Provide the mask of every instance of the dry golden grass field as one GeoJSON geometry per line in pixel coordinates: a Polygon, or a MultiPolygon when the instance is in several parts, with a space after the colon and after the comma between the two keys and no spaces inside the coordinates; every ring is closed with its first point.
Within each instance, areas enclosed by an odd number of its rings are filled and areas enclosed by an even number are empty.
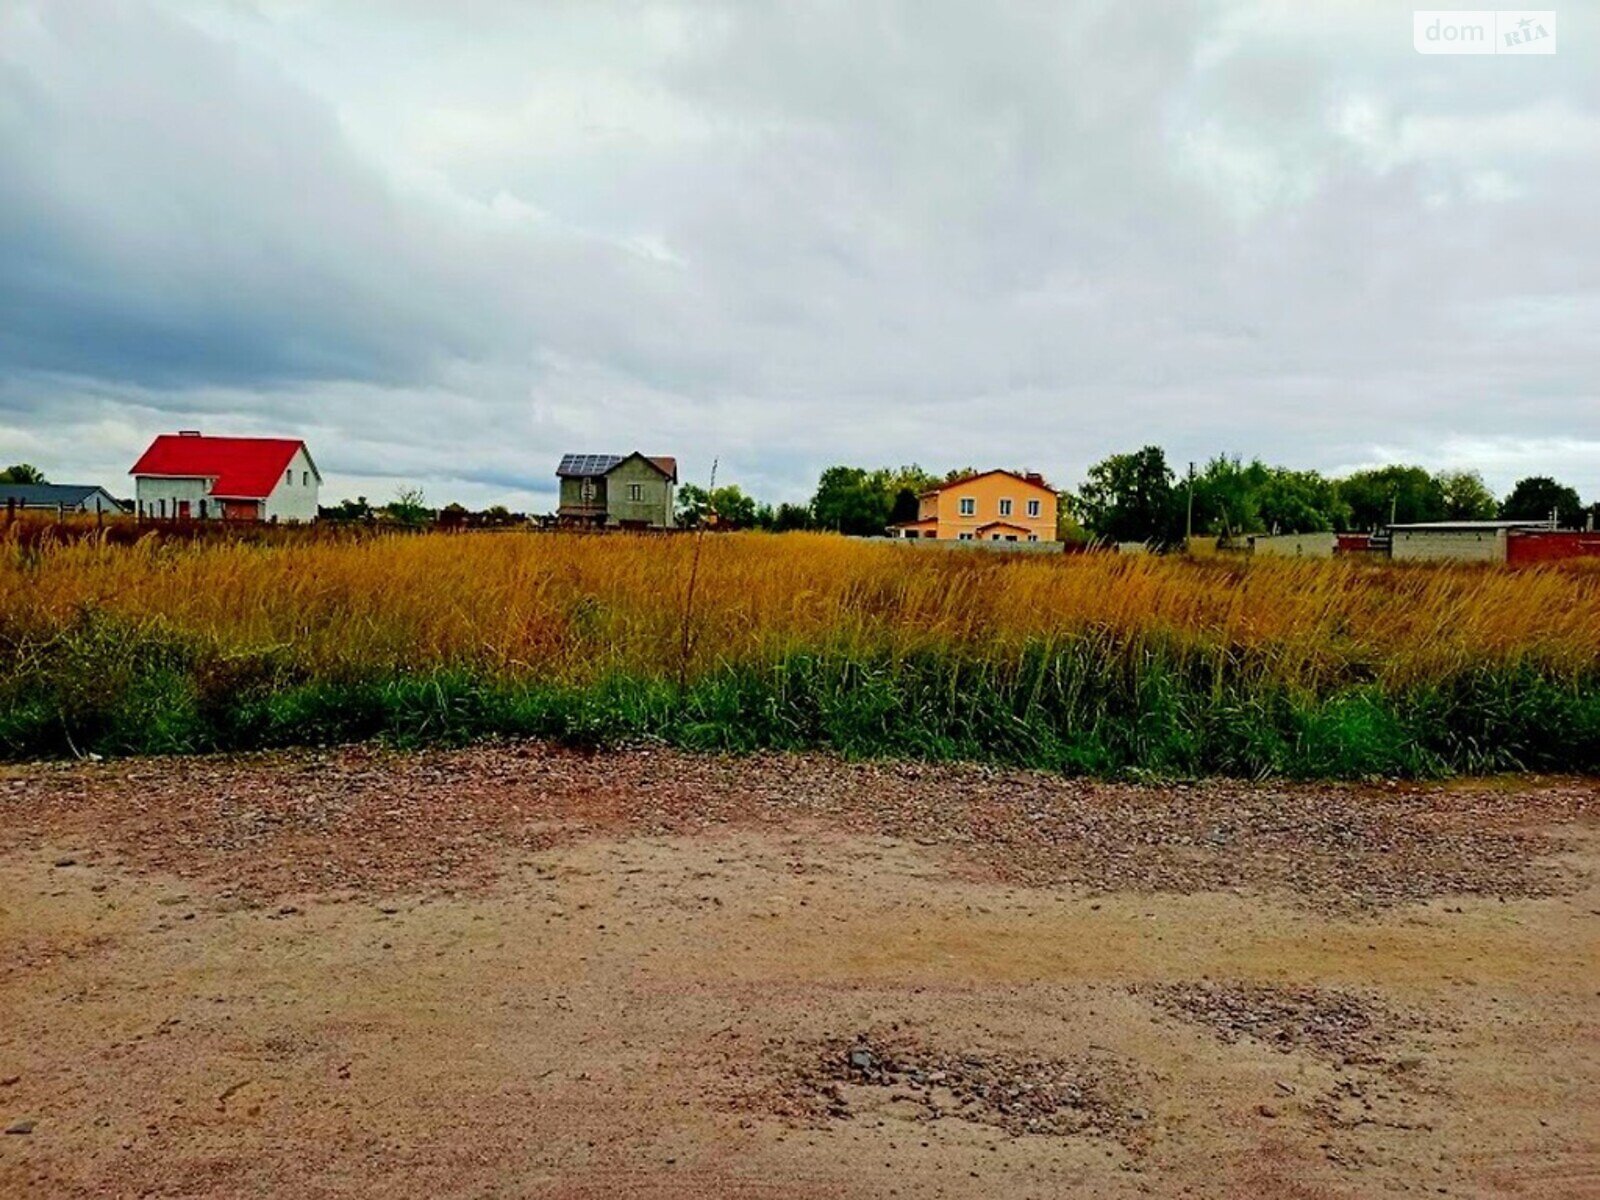
{"type": "Polygon", "coordinates": [[[1372,775],[1594,766],[1600,741],[1600,571],[1580,565],[1524,570],[1334,561],[1227,561],[1105,555],[1035,557],[943,552],[811,534],[641,538],[515,533],[344,538],[283,534],[264,541],[13,538],[0,546],[0,749],[15,755],[226,749],[384,737],[403,742],[530,734],[595,744],[638,737],[703,748],[802,748],[1002,761],[1093,773],[1372,775]]]}

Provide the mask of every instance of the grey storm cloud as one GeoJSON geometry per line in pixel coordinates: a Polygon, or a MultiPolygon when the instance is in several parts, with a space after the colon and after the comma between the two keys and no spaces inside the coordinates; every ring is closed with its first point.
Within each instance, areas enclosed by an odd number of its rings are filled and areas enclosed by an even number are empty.
{"type": "Polygon", "coordinates": [[[722,473],[773,499],[798,499],[829,462],[1035,465],[1066,485],[1105,452],[1158,441],[1180,459],[1231,450],[1324,470],[1397,459],[1481,469],[1502,490],[1519,472],[1553,470],[1600,497],[1600,96],[1592,26],[1564,10],[1559,55],[1528,59],[1421,57],[1411,49],[1409,8],[1272,3],[547,5],[15,0],[0,7],[0,455],[42,460],[55,477],[119,473],[151,433],[177,426],[305,433],[336,489],[377,491],[413,479],[471,502],[547,502],[555,456],[567,449],[675,452],[696,478],[718,457],[722,473]]]}

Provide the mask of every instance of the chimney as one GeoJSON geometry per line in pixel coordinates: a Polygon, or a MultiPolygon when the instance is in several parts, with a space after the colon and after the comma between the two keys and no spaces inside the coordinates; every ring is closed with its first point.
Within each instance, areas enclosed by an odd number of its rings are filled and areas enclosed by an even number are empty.
{"type": "Polygon", "coordinates": [[[1041,473],[1029,471],[1025,473],[1024,477],[1027,482],[1042,486],[1044,481],[1041,473]]]}
{"type": "Polygon", "coordinates": [[[202,433],[198,430],[179,430],[179,437],[200,437],[202,433]]]}

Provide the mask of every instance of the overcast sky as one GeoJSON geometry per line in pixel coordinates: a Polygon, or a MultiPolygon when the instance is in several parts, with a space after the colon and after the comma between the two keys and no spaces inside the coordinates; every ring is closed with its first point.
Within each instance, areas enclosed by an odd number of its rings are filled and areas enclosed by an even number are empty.
{"type": "Polygon", "coordinates": [[[323,501],[420,483],[430,500],[549,508],[562,451],[676,453],[688,480],[718,474],[771,501],[804,499],[827,463],[1027,466],[1068,487],[1106,453],[1158,442],[1176,464],[1225,450],[1328,471],[1397,460],[1476,469],[1502,494],[1520,474],[1554,473],[1600,500],[1600,81],[1594,4],[1562,8],[1556,56],[1419,56],[1412,47],[1412,4],[1351,2],[871,3],[676,5],[446,0],[0,0],[0,461],[31,460],[55,479],[130,489],[125,471],[153,434],[179,429],[305,436],[326,478],[323,501]]]}

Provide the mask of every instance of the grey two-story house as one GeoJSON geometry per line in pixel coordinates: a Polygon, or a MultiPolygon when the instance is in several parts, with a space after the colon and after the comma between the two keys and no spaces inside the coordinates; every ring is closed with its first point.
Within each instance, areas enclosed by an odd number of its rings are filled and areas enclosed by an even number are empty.
{"type": "Polygon", "coordinates": [[[566,454],[556,469],[560,485],[558,518],[563,524],[618,528],[652,529],[673,527],[677,463],[671,456],[646,456],[636,451],[628,455],[596,454],[566,454]]]}

